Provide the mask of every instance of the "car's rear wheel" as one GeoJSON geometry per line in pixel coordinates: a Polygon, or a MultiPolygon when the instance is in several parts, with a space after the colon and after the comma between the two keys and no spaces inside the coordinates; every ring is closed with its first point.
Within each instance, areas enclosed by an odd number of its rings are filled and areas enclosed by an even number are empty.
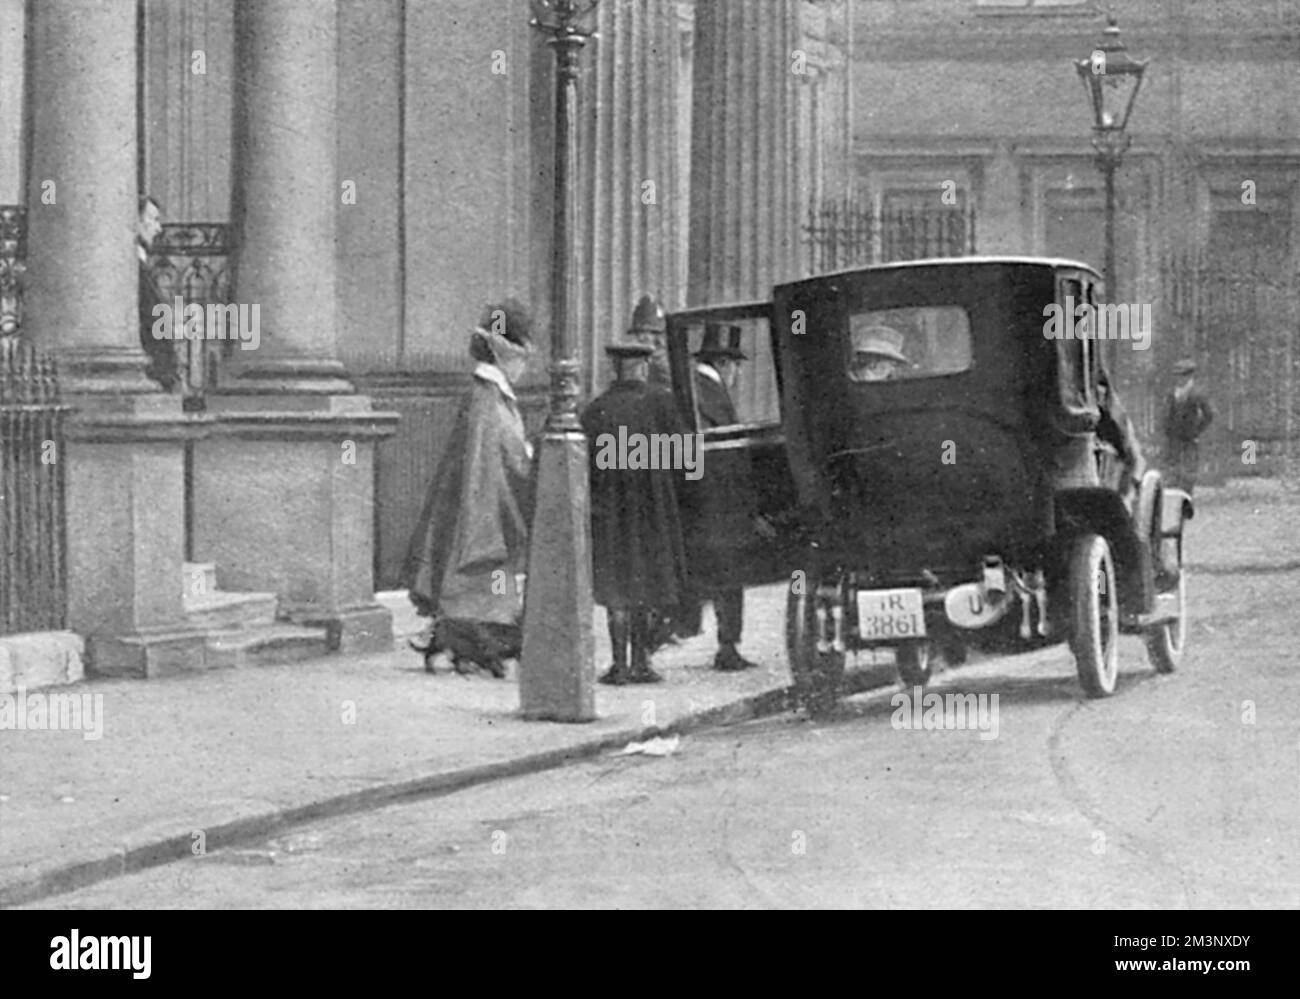
{"type": "Polygon", "coordinates": [[[906,684],[912,686],[925,686],[933,678],[935,658],[932,642],[926,638],[907,642],[897,647],[895,653],[897,669],[901,680],[906,684]]]}
{"type": "Polygon", "coordinates": [[[791,584],[786,617],[787,652],[791,669],[796,700],[813,717],[822,717],[834,708],[839,699],[846,657],[842,648],[837,652],[830,643],[834,630],[834,613],[836,604],[843,615],[845,587],[843,580],[835,578],[825,585],[816,571],[797,573],[791,584]],[[818,615],[819,607],[825,617],[818,615]]]}
{"type": "Polygon", "coordinates": [[[1118,629],[1119,619],[1115,570],[1109,546],[1105,538],[1095,534],[1084,534],[1073,543],[1069,564],[1069,589],[1072,619],[1070,646],[1075,657],[1078,675],[1085,692],[1091,697],[1108,696],[1115,691],[1118,673],[1118,629]]]}

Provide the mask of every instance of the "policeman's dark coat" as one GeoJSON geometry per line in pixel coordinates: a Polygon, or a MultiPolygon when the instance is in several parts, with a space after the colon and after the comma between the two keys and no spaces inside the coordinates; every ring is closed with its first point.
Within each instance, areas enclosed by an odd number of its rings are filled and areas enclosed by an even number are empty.
{"type": "Polygon", "coordinates": [[[580,417],[588,439],[590,455],[590,485],[594,599],[606,607],[666,607],[678,604],[684,594],[688,575],[678,497],[685,470],[661,469],[597,468],[602,449],[601,435],[610,434],[617,442],[621,427],[629,440],[633,434],[682,434],[690,434],[669,391],[642,382],[617,381],[605,392],[590,403],[580,417]]]}
{"type": "Polygon", "coordinates": [[[480,365],[460,408],[451,437],[440,460],[421,515],[410,541],[403,580],[418,611],[424,615],[502,624],[517,623],[519,602],[513,575],[525,572],[528,528],[532,507],[532,462],[518,405],[495,366],[480,365]]]}

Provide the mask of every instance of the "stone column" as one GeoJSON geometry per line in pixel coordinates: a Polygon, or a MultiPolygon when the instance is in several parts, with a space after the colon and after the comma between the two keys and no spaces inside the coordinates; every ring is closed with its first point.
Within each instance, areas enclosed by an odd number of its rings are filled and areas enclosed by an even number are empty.
{"type": "Polygon", "coordinates": [[[21,158],[23,151],[23,105],[24,31],[25,27],[24,0],[0,0],[0,110],[0,167],[0,205],[18,205],[24,200],[21,192],[22,178],[21,158]]]}
{"type": "Polygon", "coordinates": [[[684,297],[679,278],[679,204],[688,198],[686,179],[679,171],[677,85],[680,44],[679,8],[675,0],[603,0],[598,9],[597,35],[582,87],[584,109],[580,131],[579,204],[576,327],[584,337],[583,358],[588,387],[598,392],[606,383],[604,345],[626,330],[633,306],[642,294],[653,294],[669,309],[681,307],[684,297]]]}
{"type": "Polygon", "coordinates": [[[802,225],[808,208],[807,181],[801,168],[802,133],[799,88],[803,80],[795,54],[801,50],[800,0],[714,0],[696,5],[692,123],[691,220],[688,303],[698,304],[768,297],[773,283],[803,275],[802,225]]]}
{"type": "Polygon", "coordinates": [[[231,216],[237,248],[236,300],[260,307],[261,341],[255,350],[237,351],[229,390],[243,394],[313,393],[330,395],[354,391],[336,354],[336,275],[334,259],[338,211],[343,196],[336,173],[337,133],[337,13],[335,0],[240,0],[236,5],[234,127],[235,181],[231,216]]]}
{"type": "Polygon", "coordinates": [[[258,318],[258,335],[243,337],[219,389],[210,396],[211,436],[196,447],[194,466],[194,557],[215,563],[220,588],[276,592],[282,618],[330,628],[331,647],[356,650],[391,646],[391,614],[373,601],[374,445],[396,429],[397,414],[372,412],[369,398],[356,394],[336,353],[337,210],[347,210],[336,169],[336,117],[337,9],[334,0],[238,0],[235,10],[234,178],[231,215],[237,249],[232,299],[258,318]]]}
{"type": "Polygon", "coordinates": [[[64,399],[76,408],[67,428],[66,462],[69,626],[87,637],[88,664],[95,673],[151,675],[203,665],[203,636],[184,625],[181,598],[183,530],[183,421],[178,397],[160,394],[142,372],[147,361],[139,346],[135,228],[137,213],[136,108],[136,5],[107,0],[46,0],[29,6],[31,154],[27,180],[28,242],[24,330],[36,346],[58,358],[64,399]]]}

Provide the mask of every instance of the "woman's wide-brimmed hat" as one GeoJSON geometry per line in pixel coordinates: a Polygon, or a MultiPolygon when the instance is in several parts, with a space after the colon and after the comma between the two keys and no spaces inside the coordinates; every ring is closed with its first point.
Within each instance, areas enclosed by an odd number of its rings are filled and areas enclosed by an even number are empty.
{"type": "Polygon", "coordinates": [[[530,347],[533,322],[532,316],[526,307],[513,298],[508,298],[499,303],[486,305],[478,326],[483,330],[503,336],[506,340],[523,347],[530,347]]]}
{"type": "Polygon", "coordinates": [[[877,325],[853,331],[852,338],[853,351],[855,355],[876,355],[885,357],[903,364],[910,363],[902,349],[906,339],[903,334],[889,327],[877,325]]]}

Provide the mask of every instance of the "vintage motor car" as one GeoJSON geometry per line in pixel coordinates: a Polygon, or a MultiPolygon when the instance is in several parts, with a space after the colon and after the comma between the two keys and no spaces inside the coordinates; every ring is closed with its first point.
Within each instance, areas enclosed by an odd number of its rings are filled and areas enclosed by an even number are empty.
{"type": "Polygon", "coordinates": [[[1068,642],[1083,690],[1092,697],[1116,690],[1120,633],[1144,635],[1149,660],[1158,672],[1177,669],[1186,639],[1186,575],[1183,569],[1183,525],[1194,513],[1189,495],[1165,486],[1152,468],[1134,482],[1103,432],[1112,407],[1103,350],[1111,350],[1115,368],[1136,358],[1128,343],[1095,340],[1077,320],[1049,328],[1053,305],[1082,316],[1096,301],[1100,278],[1087,264],[1062,260],[1005,257],[945,259],[873,266],[781,284],[768,301],[694,308],[667,317],[673,388],[684,413],[704,434],[704,475],[687,486],[688,556],[694,574],[711,588],[788,581],[787,649],[798,698],[812,713],[827,710],[839,697],[847,655],[866,649],[892,647],[902,681],[921,685],[931,677],[938,654],[954,665],[972,648],[1013,653],[1068,642]],[[707,324],[739,325],[750,360],[735,391],[738,423],[704,429],[699,422],[693,354],[707,324]],[[766,532],[735,530],[745,507],[770,528],[766,532]]]}

